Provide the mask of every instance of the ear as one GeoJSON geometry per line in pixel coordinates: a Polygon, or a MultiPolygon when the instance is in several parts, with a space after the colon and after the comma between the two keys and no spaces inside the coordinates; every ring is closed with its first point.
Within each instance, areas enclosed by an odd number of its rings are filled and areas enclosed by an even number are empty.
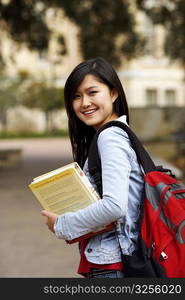
{"type": "Polygon", "coordinates": [[[114,103],[114,102],[118,97],[118,91],[117,93],[116,89],[112,89],[111,92],[112,103],[114,103]]]}

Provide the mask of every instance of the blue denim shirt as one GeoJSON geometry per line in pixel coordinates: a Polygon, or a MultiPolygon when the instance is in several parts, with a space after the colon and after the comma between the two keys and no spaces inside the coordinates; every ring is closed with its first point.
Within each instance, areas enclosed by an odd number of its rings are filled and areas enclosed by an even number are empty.
{"type": "MultiPolygon", "coordinates": [[[[144,185],[143,173],[137,160],[135,152],[132,148],[127,133],[120,128],[113,126],[101,132],[98,138],[98,149],[101,160],[102,168],[102,175],[103,195],[101,199],[87,207],[76,212],[69,212],[59,216],[56,221],[54,226],[55,232],[57,237],[69,240],[73,239],[92,231],[99,227],[110,223],[116,221],[116,226],[114,230],[96,236],[91,238],[86,246],[85,253],[87,260],[96,264],[108,264],[121,261],[121,253],[131,255],[135,248],[134,243],[138,236],[138,228],[137,221],[139,216],[142,193],[144,185]]],[[[88,171],[88,161],[86,160],[84,167],[84,171],[93,185],[96,187],[88,171]]],[[[126,123],[126,116],[121,116],[118,120],[126,123]]]]}

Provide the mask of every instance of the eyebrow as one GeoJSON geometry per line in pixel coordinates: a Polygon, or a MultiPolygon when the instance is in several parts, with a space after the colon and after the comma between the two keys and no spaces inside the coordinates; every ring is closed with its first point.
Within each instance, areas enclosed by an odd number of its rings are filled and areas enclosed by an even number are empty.
{"type": "Polygon", "coordinates": [[[84,90],[88,90],[92,88],[97,88],[99,86],[91,86],[89,87],[84,90]]]}

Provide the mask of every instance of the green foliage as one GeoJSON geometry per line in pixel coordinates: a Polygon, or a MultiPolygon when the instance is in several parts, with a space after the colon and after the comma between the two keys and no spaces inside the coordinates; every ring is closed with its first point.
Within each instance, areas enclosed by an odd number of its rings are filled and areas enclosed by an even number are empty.
{"type": "Polygon", "coordinates": [[[137,4],[140,9],[144,10],[153,22],[155,24],[159,24],[159,23],[164,25],[166,29],[166,37],[165,48],[166,54],[170,56],[173,59],[179,59],[185,65],[185,50],[184,52],[185,46],[185,0],[175,0],[157,1],[153,2],[153,5],[149,5],[149,0],[136,0],[137,4]]]}
{"type": "Polygon", "coordinates": [[[13,80],[9,80],[5,78],[1,78],[0,83],[0,121],[4,126],[6,130],[6,120],[7,110],[11,107],[18,105],[22,105],[31,108],[38,108],[42,110],[46,113],[46,118],[48,118],[49,112],[55,110],[64,108],[64,101],[63,88],[59,87],[50,86],[44,81],[37,81],[32,78],[25,72],[21,71],[18,78],[13,80]]]}
{"type": "Polygon", "coordinates": [[[62,137],[68,137],[68,131],[66,130],[59,130],[59,129],[55,131],[47,131],[39,133],[40,132],[33,132],[23,131],[19,132],[13,131],[15,132],[4,130],[3,129],[0,133],[0,139],[18,138],[39,138],[62,137]]]}
{"type": "Polygon", "coordinates": [[[130,2],[119,0],[115,1],[105,0],[81,0],[77,2],[76,0],[69,1],[66,1],[64,8],[66,15],[74,22],[79,25],[81,29],[79,37],[81,44],[81,49],[85,59],[97,56],[103,56],[116,66],[119,66],[122,57],[129,59],[140,52],[143,45],[143,41],[139,35],[135,31],[135,21],[134,16],[130,9],[130,2]]]}
{"type": "Polygon", "coordinates": [[[18,104],[19,102],[19,97],[18,90],[21,84],[21,82],[19,78],[15,80],[10,80],[1,77],[0,84],[0,120],[5,127],[6,125],[6,114],[9,107],[12,107],[18,104]]]}
{"type": "MultiPolygon", "coordinates": [[[[121,0],[112,1],[108,0],[39,0],[9,0],[6,4],[1,2],[0,5],[0,12],[1,18],[4,22],[11,38],[19,44],[25,44],[31,49],[42,51],[47,49],[51,33],[46,22],[46,13],[49,8],[53,8],[57,10],[62,9],[68,18],[76,24],[80,30],[79,34],[80,48],[85,59],[97,56],[103,56],[116,66],[119,66],[122,57],[129,59],[141,52],[143,45],[143,39],[135,32],[135,22],[134,15],[129,5],[134,2],[130,0],[125,1],[121,0]]],[[[65,38],[61,35],[58,40],[61,49],[58,53],[60,56],[66,54],[65,38]]]]}
{"type": "Polygon", "coordinates": [[[30,81],[26,86],[23,91],[21,97],[21,103],[29,108],[39,108],[45,112],[47,112],[46,113],[55,109],[61,109],[64,107],[63,88],[59,88],[51,86],[49,86],[43,81],[30,81]]]}
{"type": "Polygon", "coordinates": [[[14,90],[13,85],[10,85],[6,87],[1,87],[0,90],[0,110],[2,111],[6,110],[7,107],[14,105],[17,101],[16,95],[14,94],[14,90]]]}
{"type": "Polygon", "coordinates": [[[11,0],[4,2],[1,1],[0,6],[0,13],[1,17],[4,21],[8,27],[7,29],[12,39],[20,43],[26,43],[29,48],[32,49],[42,50],[48,47],[48,40],[50,32],[48,28],[45,23],[45,18],[46,6],[44,5],[44,1],[39,1],[40,5],[38,5],[38,0],[11,0]]]}

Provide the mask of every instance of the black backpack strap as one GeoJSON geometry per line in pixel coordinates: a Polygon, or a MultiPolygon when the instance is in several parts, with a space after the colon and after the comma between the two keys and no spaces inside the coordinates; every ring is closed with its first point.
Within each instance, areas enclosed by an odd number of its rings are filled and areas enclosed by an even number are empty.
{"type": "Polygon", "coordinates": [[[88,166],[89,172],[93,178],[98,190],[99,195],[102,197],[102,184],[101,167],[101,162],[99,156],[97,142],[98,137],[99,133],[96,133],[91,143],[88,153],[88,166]]]}
{"type": "MultiPolygon", "coordinates": [[[[89,171],[95,180],[95,183],[99,186],[101,183],[101,163],[99,157],[97,144],[97,140],[100,133],[105,129],[112,126],[116,126],[122,128],[128,135],[131,142],[132,147],[135,151],[137,158],[139,162],[142,166],[145,173],[145,174],[149,172],[157,170],[157,168],[148,153],[143,146],[135,134],[130,128],[130,127],[123,123],[124,122],[116,121],[111,121],[102,126],[101,128],[96,134],[93,139],[92,141],[89,149],[88,160],[89,171]]],[[[98,187],[98,192],[99,191],[101,191],[100,187],[98,187]]]]}

